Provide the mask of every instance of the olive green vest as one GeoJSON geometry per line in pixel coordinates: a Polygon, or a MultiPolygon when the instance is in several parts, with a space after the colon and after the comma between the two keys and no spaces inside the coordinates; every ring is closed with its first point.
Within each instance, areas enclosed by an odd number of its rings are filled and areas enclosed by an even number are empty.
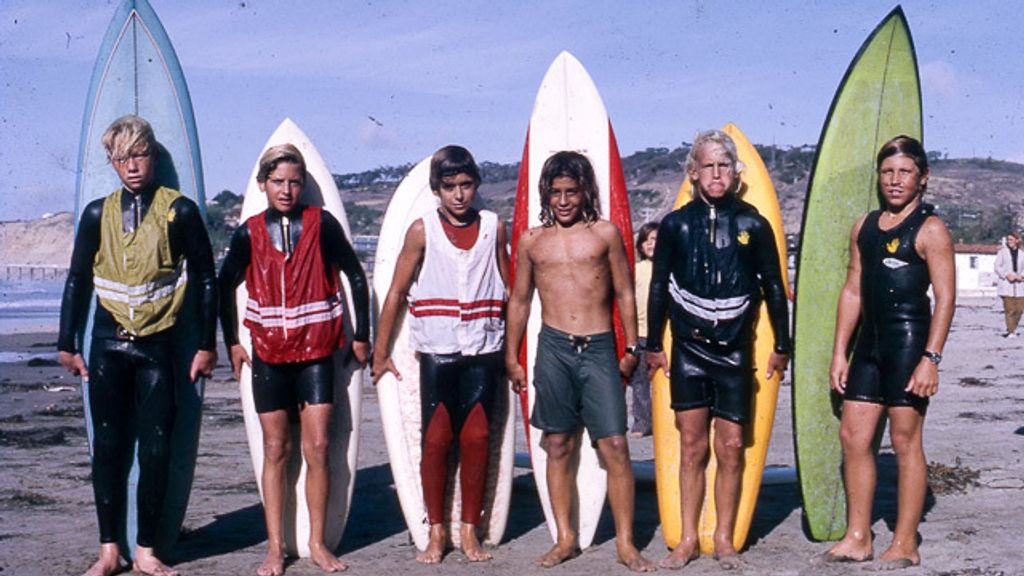
{"type": "Polygon", "coordinates": [[[100,244],[93,266],[95,289],[100,304],[113,315],[114,319],[132,335],[142,337],[154,334],[172,327],[185,298],[187,278],[186,264],[183,258],[173,259],[167,227],[176,215],[170,205],[183,194],[165,187],[159,187],[155,193],[152,203],[142,221],[134,232],[125,234],[122,221],[121,198],[124,191],[119,189],[105,199],[102,212],[100,244]]]}

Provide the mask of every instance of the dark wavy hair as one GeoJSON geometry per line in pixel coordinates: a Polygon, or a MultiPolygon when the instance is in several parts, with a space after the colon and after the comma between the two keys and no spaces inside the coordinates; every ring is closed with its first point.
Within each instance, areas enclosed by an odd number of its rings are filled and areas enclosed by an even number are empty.
{"type": "Polygon", "coordinates": [[[660,225],[660,221],[651,221],[643,224],[639,229],[635,245],[639,260],[647,260],[648,258],[641,248],[652,233],[657,231],[660,225]]]}
{"type": "Polygon", "coordinates": [[[432,157],[430,167],[429,185],[434,192],[440,190],[443,178],[454,176],[460,173],[464,173],[473,179],[476,184],[480,185],[481,179],[477,165],[473,156],[466,148],[456,145],[448,145],[437,150],[432,157]]]}
{"type": "Polygon", "coordinates": [[[549,203],[553,181],[560,177],[566,177],[574,179],[583,195],[581,209],[582,221],[588,224],[598,221],[600,212],[600,202],[595,174],[591,162],[584,155],[574,151],[562,151],[556,153],[547,159],[543,166],[539,181],[540,200],[541,204],[540,219],[544,227],[554,226],[555,220],[549,203]]]}

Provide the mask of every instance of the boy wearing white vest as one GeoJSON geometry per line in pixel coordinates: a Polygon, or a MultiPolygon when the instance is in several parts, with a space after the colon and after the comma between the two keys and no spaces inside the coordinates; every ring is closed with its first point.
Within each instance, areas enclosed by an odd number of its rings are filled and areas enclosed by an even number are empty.
{"type": "Polygon", "coordinates": [[[504,308],[509,267],[504,223],[492,212],[471,207],[481,180],[471,152],[459,146],[446,146],[435,153],[431,161],[430,186],[440,203],[436,211],[414,222],[409,228],[379,320],[373,357],[373,375],[375,384],[387,370],[402,379],[390,357],[390,344],[401,305],[408,303],[411,342],[419,357],[422,422],[421,482],[430,526],[428,548],[416,557],[422,563],[439,563],[443,558],[447,536],[444,521],[449,456],[454,440],[458,438],[462,505],[460,536],[462,551],[471,562],[490,560],[491,555],[481,547],[476,531],[481,515],[488,468],[489,420],[495,394],[500,391],[503,372],[504,308]]]}

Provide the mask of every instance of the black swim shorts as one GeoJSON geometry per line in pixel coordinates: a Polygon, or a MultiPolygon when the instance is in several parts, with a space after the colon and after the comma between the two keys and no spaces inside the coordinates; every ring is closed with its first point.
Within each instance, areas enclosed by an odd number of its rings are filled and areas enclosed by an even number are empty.
{"type": "Polygon", "coordinates": [[[902,322],[887,325],[873,332],[864,329],[857,343],[849,369],[844,399],[898,407],[907,406],[922,410],[928,405],[929,399],[904,391],[911,377],[923,357],[928,335],[928,324],[923,322],[902,322]]]}
{"type": "Polygon", "coordinates": [[[754,372],[752,344],[731,347],[685,339],[675,339],[673,343],[670,374],[671,404],[673,410],[680,411],[708,407],[712,416],[745,425],[750,419],[754,372]]]}
{"type": "Polygon", "coordinates": [[[333,404],[334,382],[334,365],[333,356],[315,360],[302,362],[272,364],[263,362],[258,356],[254,354],[252,365],[253,376],[252,381],[254,401],[257,413],[265,413],[280,410],[291,410],[302,404],[333,404]]]}

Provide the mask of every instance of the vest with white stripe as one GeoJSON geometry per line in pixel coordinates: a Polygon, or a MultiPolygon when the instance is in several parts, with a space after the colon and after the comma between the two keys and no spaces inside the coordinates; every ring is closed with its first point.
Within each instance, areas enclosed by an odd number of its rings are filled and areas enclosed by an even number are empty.
{"type": "Polygon", "coordinates": [[[174,258],[170,244],[168,226],[176,214],[171,206],[182,194],[163,186],[155,191],[151,205],[143,219],[134,231],[125,234],[121,213],[121,197],[125,192],[119,189],[104,200],[101,222],[101,242],[93,263],[94,285],[99,304],[111,314],[117,323],[134,336],[144,337],[172,328],[185,299],[187,279],[186,263],[182,257],[174,258]]]}
{"type": "Polygon", "coordinates": [[[321,208],[305,207],[302,213],[302,233],[290,257],[275,248],[266,229],[265,211],[247,220],[251,244],[251,258],[246,274],[247,303],[244,322],[251,332],[254,350],[261,360],[272,364],[315,360],[329,356],[345,344],[343,309],[338,271],[324,262],[321,249],[321,208]]]}
{"type": "Polygon", "coordinates": [[[410,290],[408,299],[411,344],[415,350],[423,353],[477,355],[496,352],[502,349],[504,333],[503,311],[506,293],[497,262],[496,249],[498,220],[495,213],[481,209],[478,236],[471,249],[462,250],[453,245],[446,235],[438,214],[433,213],[423,218],[426,241],[423,261],[416,281],[410,290]]]}

